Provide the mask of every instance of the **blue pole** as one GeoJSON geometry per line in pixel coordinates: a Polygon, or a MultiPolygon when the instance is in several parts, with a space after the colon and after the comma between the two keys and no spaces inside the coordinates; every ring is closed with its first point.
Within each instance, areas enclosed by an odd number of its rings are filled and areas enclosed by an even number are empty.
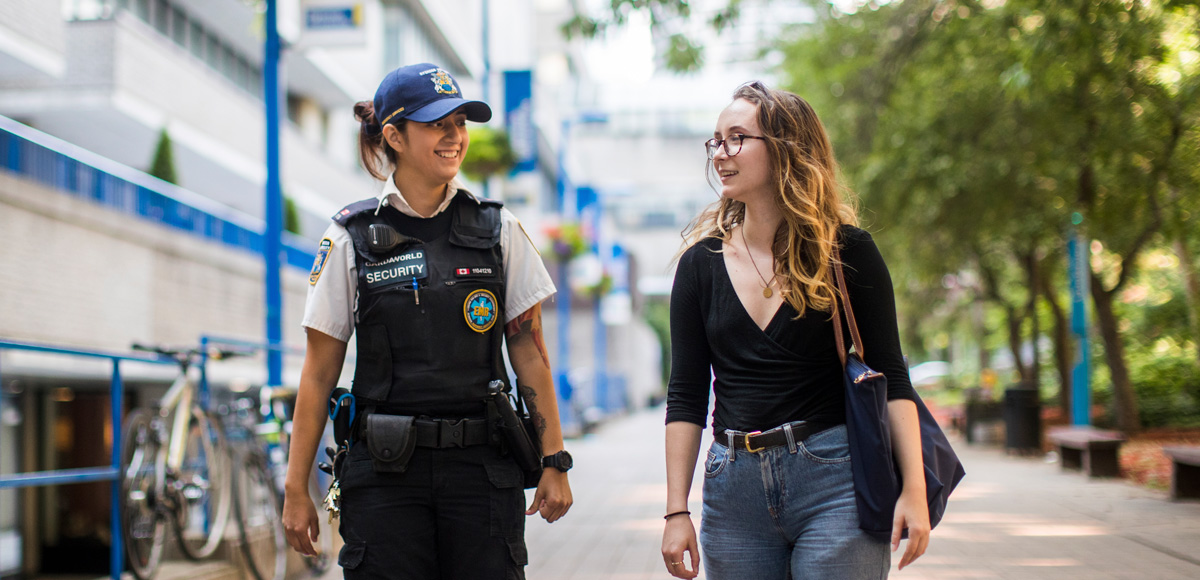
{"type": "Polygon", "coordinates": [[[569,269],[567,260],[561,260],[558,266],[560,288],[556,297],[556,315],[558,319],[558,346],[558,365],[557,388],[560,424],[564,427],[572,423],[572,415],[570,407],[573,391],[568,378],[570,355],[569,342],[571,299],[571,293],[568,281],[569,269]]]}
{"type": "MultiPolygon", "coordinates": [[[[486,103],[489,99],[490,69],[490,42],[489,31],[490,27],[489,18],[489,0],[482,0],[482,49],[483,69],[481,81],[481,85],[482,101],[486,103]]],[[[482,185],[483,192],[483,197],[490,198],[490,178],[484,178],[482,185]]]]}
{"type": "Polygon", "coordinates": [[[598,294],[595,299],[594,314],[594,333],[595,385],[595,405],[607,414],[610,410],[607,375],[607,334],[602,315],[602,299],[598,294]]]}
{"type": "MultiPolygon", "coordinates": [[[[265,216],[266,227],[264,246],[266,295],[265,300],[267,341],[269,345],[279,345],[282,341],[282,302],[280,278],[281,248],[280,238],[283,227],[283,204],[280,177],[279,142],[280,124],[280,97],[278,71],[280,45],[277,27],[277,0],[267,0],[264,75],[264,99],[266,111],[267,161],[267,172],[265,216]]],[[[268,384],[274,386],[282,385],[282,352],[272,349],[267,352],[268,384]]]]}
{"type": "Polygon", "coordinates": [[[1076,426],[1086,426],[1090,424],[1090,356],[1086,300],[1090,285],[1090,271],[1086,239],[1081,235],[1073,233],[1068,243],[1068,253],[1070,277],[1071,305],[1071,329],[1076,338],[1076,351],[1075,364],[1072,374],[1072,424],[1076,426]]]}
{"type": "Polygon", "coordinates": [[[124,550],[120,511],[121,493],[121,482],[120,471],[122,467],[121,449],[122,445],[123,386],[119,369],[120,360],[114,357],[110,393],[112,441],[111,458],[111,466],[119,475],[111,482],[110,491],[111,544],[110,549],[110,577],[114,580],[120,580],[124,564],[124,550]]]}
{"type": "Polygon", "coordinates": [[[568,184],[565,167],[567,142],[570,130],[570,119],[563,119],[561,123],[560,134],[560,139],[557,158],[557,170],[556,189],[558,205],[560,215],[564,220],[569,216],[569,210],[566,195],[568,184]]]}

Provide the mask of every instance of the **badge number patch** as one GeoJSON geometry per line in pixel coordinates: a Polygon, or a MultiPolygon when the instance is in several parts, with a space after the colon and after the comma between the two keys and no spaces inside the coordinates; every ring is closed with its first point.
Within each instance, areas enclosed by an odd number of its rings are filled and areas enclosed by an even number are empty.
{"type": "Polygon", "coordinates": [[[330,238],[323,238],[320,243],[318,249],[310,275],[309,281],[310,285],[315,285],[319,278],[327,261],[330,252],[332,248],[332,242],[330,238]]]}
{"type": "Polygon", "coordinates": [[[464,316],[469,327],[479,333],[484,333],[491,329],[498,317],[496,297],[491,292],[485,289],[480,289],[470,293],[464,302],[464,316]]]}

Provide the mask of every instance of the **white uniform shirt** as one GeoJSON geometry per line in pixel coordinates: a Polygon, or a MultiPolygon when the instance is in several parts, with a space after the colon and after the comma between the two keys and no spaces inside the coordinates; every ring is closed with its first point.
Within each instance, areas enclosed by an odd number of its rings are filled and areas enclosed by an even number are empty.
{"type": "MultiPolygon", "coordinates": [[[[344,342],[349,340],[354,330],[357,307],[357,275],[352,240],[346,228],[334,221],[325,232],[322,244],[329,242],[328,255],[322,264],[318,261],[312,272],[302,325],[319,331],[344,342]]],[[[535,247],[524,231],[518,219],[507,209],[501,209],[501,246],[505,276],[505,301],[506,323],[554,294],[556,289],[535,247]]],[[[381,205],[390,205],[406,215],[417,218],[432,217],[419,215],[406,201],[392,180],[388,178],[379,197],[381,205]]],[[[447,208],[458,191],[457,182],[452,182],[447,189],[446,196],[433,215],[437,215],[447,208]]]]}

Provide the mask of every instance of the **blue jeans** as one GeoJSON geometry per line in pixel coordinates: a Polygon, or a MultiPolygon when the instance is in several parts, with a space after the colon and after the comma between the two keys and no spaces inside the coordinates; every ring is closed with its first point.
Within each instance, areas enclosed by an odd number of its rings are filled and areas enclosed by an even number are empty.
{"type": "Polygon", "coordinates": [[[890,566],[889,542],[876,540],[859,530],[846,429],[843,425],[814,434],[791,448],[780,446],[753,453],[744,450],[732,455],[724,441],[714,442],[707,455],[703,493],[703,510],[700,539],[703,562],[708,580],[780,579],[807,580],[886,580],[890,566]]]}

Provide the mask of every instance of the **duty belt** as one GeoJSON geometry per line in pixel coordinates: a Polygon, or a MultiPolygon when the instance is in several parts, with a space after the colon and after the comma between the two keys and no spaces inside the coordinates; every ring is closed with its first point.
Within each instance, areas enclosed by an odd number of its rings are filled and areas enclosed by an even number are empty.
{"type": "MultiPolygon", "coordinates": [[[[491,432],[486,419],[441,419],[420,417],[413,422],[417,447],[435,448],[464,447],[488,444],[492,442],[491,432]]],[[[359,436],[364,442],[367,438],[366,428],[359,428],[359,436]]],[[[366,426],[365,418],[358,424],[366,426]]]]}
{"type": "Polygon", "coordinates": [[[790,446],[800,442],[812,435],[836,426],[830,423],[816,423],[805,421],[793,421],[766,431],[757,431],[749,432],[721,429],[715,432],[714,437],[715,441],[738,450],[757,452],[767,449],[780,446],[790,446]]]}

